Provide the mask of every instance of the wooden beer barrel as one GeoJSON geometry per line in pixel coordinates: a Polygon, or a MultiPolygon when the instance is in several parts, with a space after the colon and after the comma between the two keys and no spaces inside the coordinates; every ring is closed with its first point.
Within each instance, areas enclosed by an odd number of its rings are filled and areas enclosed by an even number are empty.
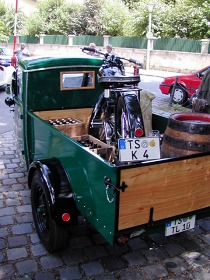
{"type": "Polygon", "coordinates": [[[161,147],[161,158],[170,157],[176,157],[194,154],[210,151],[210,114],[196,113],[178,113],[170,116],[166,130],[163,139],[161,147]]]}

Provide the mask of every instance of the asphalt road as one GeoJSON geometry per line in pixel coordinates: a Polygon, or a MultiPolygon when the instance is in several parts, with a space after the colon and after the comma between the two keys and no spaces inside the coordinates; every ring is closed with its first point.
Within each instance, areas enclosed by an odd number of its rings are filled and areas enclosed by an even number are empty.
{"type": "Polygon", "coordinates": [[[157,98],[158,97],[161,98],[165,97],[161,92],[159,88],[160,83],[162,82],[163,78],[154,76],[141,75],[141,82],[139,83],[139,87],[146,90],[151,92],[155,94],[157,98]]]}

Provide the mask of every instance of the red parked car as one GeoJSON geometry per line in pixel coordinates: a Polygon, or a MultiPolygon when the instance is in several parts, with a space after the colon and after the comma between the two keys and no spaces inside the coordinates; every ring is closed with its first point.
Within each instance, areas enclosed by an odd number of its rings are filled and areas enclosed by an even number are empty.
{"type": "Polygon", "coordinates": [[[194,93],[195,94],[202,80],[202,78],[207,71],[210,70],[210,66],[208,66],[192,74],[182,75],[170,77],[166,77],[159,87],[162,93],[167,95],[172,94],[173,87],[175,83],[175,82],[177,78],[177,82],[175,86],[174,93],[172,101],[173,103],[183,105],[186,103],[187,99],[191,97],[194,93]]]}

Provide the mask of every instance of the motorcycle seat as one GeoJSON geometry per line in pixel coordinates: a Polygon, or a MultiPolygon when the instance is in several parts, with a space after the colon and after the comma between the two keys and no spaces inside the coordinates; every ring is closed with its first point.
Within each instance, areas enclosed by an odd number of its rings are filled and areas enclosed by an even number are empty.
{"type": "Polygon", "coordinates": [[[140,82],[140,76],[107,76],[103,76],[98,78],[99,83],[101,84],[104,89],[107,89],[121,87],[124,85],[134,85],[140,82]]]}

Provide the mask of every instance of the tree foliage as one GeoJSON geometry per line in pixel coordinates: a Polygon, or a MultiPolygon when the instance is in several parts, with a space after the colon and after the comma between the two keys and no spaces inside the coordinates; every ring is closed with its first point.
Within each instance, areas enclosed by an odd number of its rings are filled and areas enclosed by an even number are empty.
{"type": "MultiPolygon", "coordinates": [[[[210,36],[209,32],[210,22],[209,16],[210,10],[208,1],[194,0],[176,0],[175,5],[173,1],[163,1],[159,0],[154,6],[152,14],[152,30],[155,37],[171,38],[175,37],[196,39],[209,38],[210,36]]],[[[147,0],[143,0],[137,4],[133,10],[132,33],[133,36],[145,36],[148,30],[148,10],[147,6],[148,2],[147,0]]]]}
{"type": "Polygon", "coordinates": [[[1,20],[4,18],[4,17],[6,13],[6,6],[5,6],[3,1],[0,1],[0,19],[1,17],[0,26],[0,39],[1,41],[5,41],[5,43],[8,39],[6,27],[5,22],[1,20]]]}
{"type": "Polygon", "coordinates": [[[28,18],[26,23],[27,29],[30,35],[37,35],[41,34],[54,35],[67,35],[73,31],[74,27],[72,24],[71,18],[77,17],[78,5],[74,3],[68,5],[65,0],[42,0],[37,3],[37,11],[29,18],[28,18]]]}
{"type": "MultiPolygon", "coordinates": [[[[2,0],[0,0],[0,37],[1,41],[8,41],[9,37],[9,36],[14,34],[14,23],[15,9],[10,6],[6,5],[4,1],[2,0]]],[[[26,32],[25,27],[24,19],[25,17],[23,12],[21,11],[23,10],[19,10],[19,15],[17,21],[16,32],[19,34],[23,34],[26,32]]]]}
{"type": "Polygon", "coordinates": [[[77,35],[100,35],[101,33],[101,26],[99,18],[100,16],[101,6],[103,6],[104,1],[102,0],[84,0],[83,6],[81,10],[81,12],[78,16],[76,20],[75,18],[76,26],[75,30],[77,33],[77,35]]]}
{"type": "Polygon", "coordinates": [[[102,34],[107,34],[111,36],[122,36],[124,35],[124,31],[126,27],[126,24],[129,18],[129,11],[125,4],[120,0],[107,0],[109,1],[105,1],[101,9],[100,14],[100,23],[102,30],[102,34]]]}
{"type": "Polygon", "coordinates": [[[133,7],[135,4],[139,2],[139,0],[122,0],[122,1],[129,9],[133,7]]]}
{"type": "MultiPolygon", "coordinates": [[[[93,35],[130,36],[145,37],[147,33],[149,16],[148,7],[149,0],[85,0],[79,4],[76,0],[66,1],[68,0],[41,0],[36,2],[36,11],[27,18],[20,9],[18,13],[17,34],[22,35],[40,36],[40,34],[53,35],[66,35],[70,34],[81,35],[93,35]]],[[[152,31],[155,37],[171,38],[174,37],[198,39],[210,38],[210,15],[209,0],[152,0],[155,3],[152,14],[152,31]]],[[[14,8],[6,6],[3,0],[0,0],[0,19],[1,17],[0,30],[1,36],[5,37],[13,34],[14,26],[14,8]]]]}

